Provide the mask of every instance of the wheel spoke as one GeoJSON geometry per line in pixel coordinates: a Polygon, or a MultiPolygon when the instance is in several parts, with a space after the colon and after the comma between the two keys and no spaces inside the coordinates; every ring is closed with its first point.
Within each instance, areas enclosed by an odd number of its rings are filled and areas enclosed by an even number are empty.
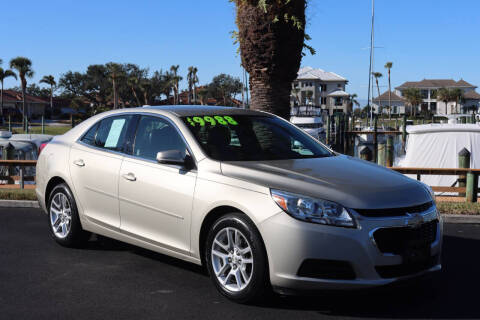
{"type": "Polygon", "coordinates": [[[238,289],[241,289],[243,286],[242,276],[240,270],[240,268],[238,268],[234,271],[234,275],[237,285],[238,289]]]}
{"type": "Polygon", "coordinates": [[[228,246],[229,249],[233,248],[234,244],[234,242],[232,232],[230,228],[227,229],[228,246]]]}
{"type": "Polygon", "coordinates": [[[217,250],[212,250],[212,254],[226,261],[228,259],[228,255],[224,253],[222,253],[217,250]]]}
{"type": "Polygon", "coordinates": [[[64,237],[67,233],[67,227],[65,222],[61,224],[61,228],[62,234],[64,237]]]}
{"type": "Polygon", "coordinates": [[[57,215],[58,216],[61,212],[62,211],[58,209],[53,207],[52,205],[51,207],[51,211],[57,215]]]}
{"type": "Polygon", "coordinates": [[[214,242],[214,244],[216,244],[222,248],[225,252],[226,252],[230,251],[227,249],[229,249],[228,245],[226,245],[220,242],[219,240],[215,239],[214,242]]]}
{"type": "Polygon", "coordinates": [[[222,276],[225,274],[226,270],[230,267],[228,263],[224,263],[224,265],[220,268],[216,274],[217,277],[222,276]]]}
{"type": "Polygon", "coordinates": [[[59,224],[61,223],[61,219],[60,219],[59,215],[57,215],[55,220],[52,225],[54,228],[58,228],[59,224]]]}
{"type": "Polygon", "coordinates": [[[235,229],[234,238],[234,243],[236,247],[239,247],[240,243],[240,239],[238,230],[235,229]]]}
{"type": "Polygon", "coordinates": [[[248,247],[239,249],[239,254],[242,256],[246,255],[247,253],[251,253],[251,249],[248,245],[248,247]]]}
{"type": "Polygon", "coordinates": [[[247,282],[249,281],[249,278],[247,274],[246,275],[246,270],[243,268],[239,268],[242,275],[246,283],[247,282]]]}
{"type": "Polygon", "coordinates": [[[56,198],[52,200],[52,204],[51,209],[52,207],[52,210],[54,205],[56,210],[60,210],[61,208],[59,203],[58,202],[58,198],[57,200],[56,198]]]}
{"type": "Polygon", "coordinates": [[[245,264],[251,264],[253,263],[253,259],[249,258],[246,258],[242,259],[242,262],[245,264]]]}
{"type": "Polygon", "coordinates": [[[62,193],[61,197],[62,205],[62,209],[63,209],[67,208],[67,200],[66,195],[65,197],[62,193]]]}

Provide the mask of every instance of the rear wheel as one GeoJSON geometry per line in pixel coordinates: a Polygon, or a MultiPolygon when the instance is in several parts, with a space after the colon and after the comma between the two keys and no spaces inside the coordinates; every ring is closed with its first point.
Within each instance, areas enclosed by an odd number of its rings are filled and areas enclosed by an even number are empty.
{"type": "Polygon", "coordinates": [[[256,301],[268,288],[267,260],[265,250],[260,236],[254,225],[244,215],[237,213],[232,213],[219,218],[214,224],[207,238],[205,253],[205,259],[208,270],[215,285],[220,292],[231,300],[244,303],[256,301]]]}
{"type": "Polygon", "coordinates": [[[50,195],[48,206],[48,215],[50,228],[52,236],[57,243],[67,247],[76,247],[81,245],[89,239],[90,233],[83,230],[80,221],[75,200],[69,188],[66,184],[62,183],[54,187],[50,195]]]}

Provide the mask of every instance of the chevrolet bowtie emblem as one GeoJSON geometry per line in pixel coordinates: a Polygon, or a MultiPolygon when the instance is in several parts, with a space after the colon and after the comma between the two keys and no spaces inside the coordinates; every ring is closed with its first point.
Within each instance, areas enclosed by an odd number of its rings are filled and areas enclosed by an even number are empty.
{"type": "Polygon", "coordinates": [[[423,216],[418,213],[407,213],[407,216],[406,225],[410,226],[414,228],[419,227],[424,221],[424,220],[423,216]]]}

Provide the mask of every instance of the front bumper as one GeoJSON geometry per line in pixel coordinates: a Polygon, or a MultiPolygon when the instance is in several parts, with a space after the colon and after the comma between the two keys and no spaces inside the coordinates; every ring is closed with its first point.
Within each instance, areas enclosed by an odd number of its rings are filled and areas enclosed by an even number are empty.
{"type": "Polygon", "coordinates": [[[265,243],[269,261],[270,281],[276,291],[335,289],[355,289],[372,287],[384,285],[418,276],[441,269],[441,254],[443,226],[435,206],[421,215],[424,223],[438,220],[435,240],[430,244],[431,263],[423,268],[392,277],[381,276],[375,267],[394,266],[402,266],[403,256],[396,254],[381,252],[374,239],[373,234],[378,228],[407,227],[412,221],[407,217],[366,218],[353,212],[358,224],[358,228],[345,228],[309,223],[297,220],[282,212],[261,223],[259,227],[265,243]],[[307,259],[334,261],[342,261],[350,264],[355,274],[354,279],[307,277],[298,275],[300,266],[307,259]]]}

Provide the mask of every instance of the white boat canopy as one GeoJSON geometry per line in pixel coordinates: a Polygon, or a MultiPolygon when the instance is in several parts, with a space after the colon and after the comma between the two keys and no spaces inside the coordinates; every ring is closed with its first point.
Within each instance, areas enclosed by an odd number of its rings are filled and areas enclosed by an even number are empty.
{"type": "MultiPolygon", "coordinates": [[[[407,126],[408,138],[406,146],[406,156],[402,159],[398,159],[396,165],[403,167],[432,168],[458,168],[458,153],[464,148],[468,150],[471,154],[470,168],[480,168],[480,125],[474,124],[428,124],[423,125],[407,126]]],[[[455,176],[443,176],[423,175],[420,180],[432,186],[452,186],[458,178],[455,176]]]]}

